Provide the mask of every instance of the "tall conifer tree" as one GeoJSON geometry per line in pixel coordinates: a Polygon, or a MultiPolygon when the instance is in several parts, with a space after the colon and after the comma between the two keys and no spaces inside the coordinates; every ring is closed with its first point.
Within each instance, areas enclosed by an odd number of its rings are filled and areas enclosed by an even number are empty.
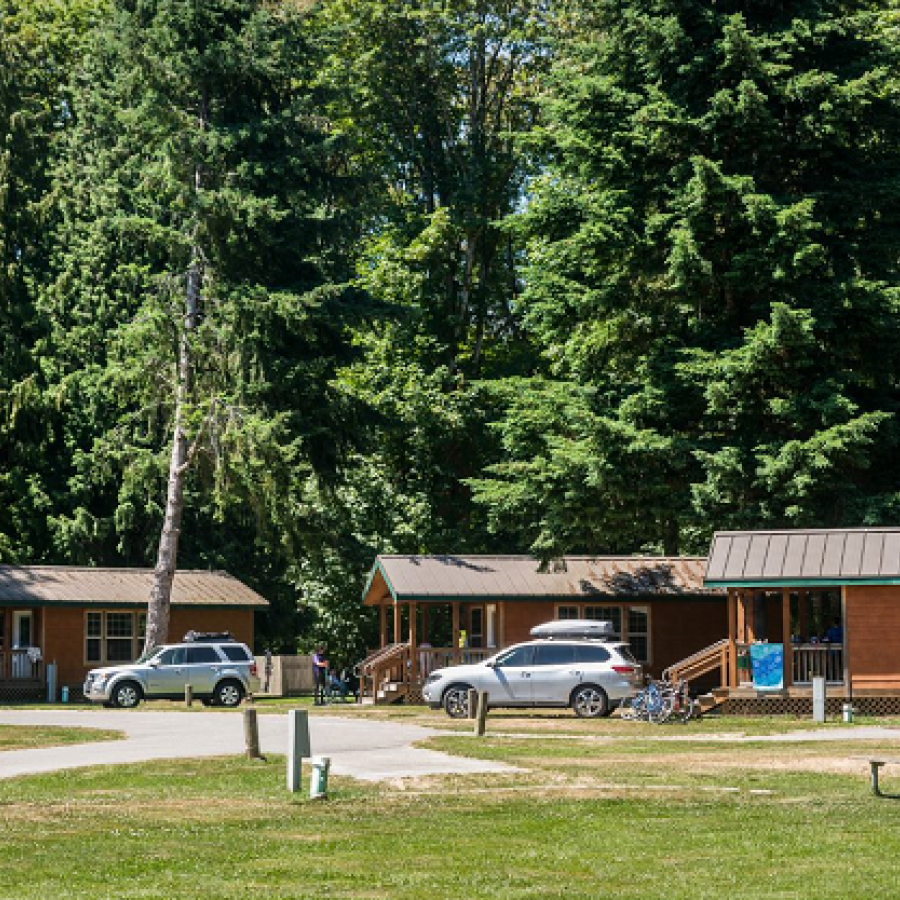
{"type": "Polygon", "coordinates": [[[169,599],[178,556],[187,479],[199,466],[212,472],[222,496],[253,496],[267,519],[291,520],[292,485],[307,472],[333,468],[337,446],[334,397],[329,382],[346,346],[341,335],[348,295],[342,287],[344,247],[337,172],[309,84],[316,62],[305,41],[295,5],[248,0],[117,0],[95,39],[75,93],[75,117],[56,176],[64,218],[56,236],[56,277],[45,302],[54,322],[54,377],[67,412],[68,439],[80,464],[70,483],[85,505],[63,525],[71,529],[97,516],[89,494],[99,479],[121,476],[117,502],[106,506],[106,519],[126,528],[134,515],[162,515],[146,640],[149,647],[167,639],[169,599]],[[166,499],[162,510],[156,500],[163,457],[168,456],[166,499]]]}
{"type": "Polygon", "coordinates": [[[538,435],[511,416],[503,433],[512,460],[479,485],[480,495],[501,519],[547,501],[530,535],[543,550],[653,546],[672,551],[727,524],[856,524],[896,516],[899,481],[889,461],[897,450],[900,373],[900,107],[897,103],[900,47],[879,10],[866,2],[712,2],[708,0],[601,0],[570,5],[572,29],[561,42],[559,63],[546,104],[545,144],[550,164],[521,223],[531,249],[526,299],[530,325],[569,392],[536,390],[514,408],[543,403],[548,430],[538,435]]]}

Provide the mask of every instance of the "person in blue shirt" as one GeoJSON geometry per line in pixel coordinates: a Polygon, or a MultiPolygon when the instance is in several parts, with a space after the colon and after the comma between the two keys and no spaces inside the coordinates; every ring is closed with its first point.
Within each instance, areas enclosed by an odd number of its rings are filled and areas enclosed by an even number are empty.
{"type": "Polygon", "coordinates": [[[835,619],[832,624],[828,629],[825,636],[825,641],[829,643],[843,643],[843,630],[839,619],[835,619]]]}

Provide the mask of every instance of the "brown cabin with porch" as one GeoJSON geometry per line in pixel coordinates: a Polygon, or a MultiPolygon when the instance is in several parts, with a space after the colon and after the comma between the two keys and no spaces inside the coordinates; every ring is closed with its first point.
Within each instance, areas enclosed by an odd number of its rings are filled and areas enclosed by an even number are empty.
{"type": "MultiPolygon", "coordinates": [[[[69,687],[70,696],[78,696],[88,669],[135,660],[143,648],[147,607],[153,576],[152,570],[87,568],[54,566],[0,566],[0,699],[30,699],[47,697],[47,664],[57,663],[57,685],[69,687]]],[[[267,609],[268,601],[240,581],[223,572],[179,571],[174,580],[169,631],[172,640],[180,640],[187,631],[227,631],[252,647],[254,636],[254,613],[267,609]]]]}
{"type": "Polygon", "coordinates": [[[530,628],[553,619],[590,618],[611,621],[618,636],[628,643],[649,674],[659,675],[665,668],[720,638],[727,631],[726,592],[704,584],[705,559],[693,557],[566,557],[545,568],[531,556],[410,556],[388,555],[377,557],[363,595],[364,604],[378,607],[380,616],[380,648],[361,664],[363,694],[379,702],[420,701],[420,687],[430,671],[443,666],[483,660],[510,645],[530,639],[530,628]]]}
{"type": "Polygon", "coordinates": [[[860,711],[875,714],[900,713],[900,528],[826,529],[718,532],[714,535],[707,563],[705,584],[727,591],[728,639],[673,668],[682,677],[704,669],[703,659],[718,668],[721,687],[713,693],[729,712],[809,712],[814,678],[823,677],[831,713],[848,700],[860,711]],[[781,684],[766,686],[759,681],[751,659],[760,645],[774,645],[781,656],[781,684]]]}

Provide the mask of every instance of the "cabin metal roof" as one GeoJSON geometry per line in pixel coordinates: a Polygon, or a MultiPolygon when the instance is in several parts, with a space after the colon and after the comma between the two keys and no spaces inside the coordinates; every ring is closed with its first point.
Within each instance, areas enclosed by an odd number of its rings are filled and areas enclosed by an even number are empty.
{"type": "Polygon", "coordinates": [[[538,560],[530,556],[384,555],[377,558],[364,593],[364,600],[371,605],[390,595],[399,602],[492,599],[522,600],[539,599],[569,599],[583,601],[628,597],[658,597],[690,595],[715,595],[718,591],[704,585],[705,560],[701,557],[594,557],[568,556],[542,571],[538,560]]]}
{"type": "Polygon", "coordinates": [[[717,532],[712,539],[706,570],[706,583],[711,586],[785,586],[815,584],[830,585],[853,584],[900,584],[900,528],[863,528],[859,529],[815,529],[717,532]]]}
{"type": "MultiPolygon", "coordinates": [[[[70,567],[65,566],[0,566],[0,606],[53,606],[57,605],[112,606],[148,605],[154,574],[150,569],[70,567]]],[[[208,606],[242,608],[268,606],[265,598],[226,572],[181,570],[177,572],[174,580],[171,601],[173,606],[208,606]]]]}

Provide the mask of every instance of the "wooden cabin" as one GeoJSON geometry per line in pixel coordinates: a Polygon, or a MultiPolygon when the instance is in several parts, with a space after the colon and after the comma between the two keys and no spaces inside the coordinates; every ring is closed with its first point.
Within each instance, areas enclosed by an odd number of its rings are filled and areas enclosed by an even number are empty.
{"type": "MultiPolygon", "coordinates": [[[[143,649],[147,606],[153,578],[153,570],[80,568],[59,566],[0,566],[0,699],[38,699],[47,697],[47,664],[56,662],[58,686],[68,686],[71,696],[79,696],[85,676],[90,668],[133,661],[143,649]]],[[[225,572],[179,571],[174,580],[170,621],[170,638],[179,641],[187,631],[226,631],[253,647],[255,613],[267,609],[267,600],[225,572]]]]}
{"type": "Polygon", "coordinates": [[[729,712],[790,712],[803,715],[810,711],[813,678],[824,677],[830,712],[835,713],[848,701],[859,711],[874,714],[900,713],[900,528],[722,531],[714,535],[706,567],[705,585],[727,592],[727,639],[672,667],[675,674],[684,678],[717,669],[721,686],[713,695],[729,712]],[[776,661],[775,670],[770,666],[762,680],[754,662],[763,657],[776,661]]]}
{"type": "Polygon", "coordinates": [[[545,568],[531,556],[378,556],[363,594],[364,603],[380,610],[380,646],[362,665],[363,691],[380,701],[421,701],[420,688],[428,673],[439,667],[483,660],[509,645],[528,640],[531,627],[555,619],[591,618],[612,621],[617,636],[627,642],[648,673],[659,676],[666,667],[721,638],[727,631],[727,592],[704,584],[705,559],[696,557],[566,557],[545,568]]]}

